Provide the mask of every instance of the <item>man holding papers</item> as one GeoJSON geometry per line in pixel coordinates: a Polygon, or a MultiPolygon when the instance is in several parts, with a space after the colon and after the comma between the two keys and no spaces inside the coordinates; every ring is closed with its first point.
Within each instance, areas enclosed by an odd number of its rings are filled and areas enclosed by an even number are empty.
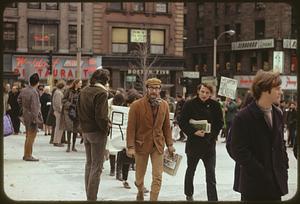
{"type": "Polygon", "coordinates": [[[186,147],[185,151],[187,155],[187,168],[185,176],[184,191],[187,200],[192,201],[193,199],[194,188],[193,183],[194,176],[197,165],[200,159],[202,160],[205,168],[206,174],[207,191],[208,201],[218,201],[216,186],[215,170],[216,156],[215,146],[217,137],[223,125],[223,120],[222,111],[219,103],[216,101],[210,98],[213,93],[213,87],[206,84],[200,84],[197,88],[197,92],[198,96],[188,101],[184,104],[180,119],[179,120],[179,126],[187,136],[186,147]]]}

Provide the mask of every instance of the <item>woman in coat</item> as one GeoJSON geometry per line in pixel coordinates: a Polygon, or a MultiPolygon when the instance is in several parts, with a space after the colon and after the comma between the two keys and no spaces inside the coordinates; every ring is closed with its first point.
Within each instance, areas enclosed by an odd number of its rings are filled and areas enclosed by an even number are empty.
{"type": "Polygon", "coordinates": [[[46,124],[47,118],[50,108],[51,104],[51,100],[50,87],[48,86],[47,85],[44,89],[44,91],[40,98],[41,105],[41,109],[42,115],[44,122],[44,127],[45,135],[51,135],[51,126],[49,126],[46,124]]]}
{"type": "Polygon", "coordinates": [[[70,88],[66,89],[64,93],[64,96],[62,100],[63,106],[63,111],[62,111],[60,127],[65,130],[67,131],[67,144],[68,144],[66,152],[70,152],[71,134],[73,133],[72,147],[72,151],[78,151],[75,147],[76,140],[77,136],[77,133],[79,133],[79,121],[77,117],[76,116],[76,107],[78,100],[80,89],[82,85],[82,81],[78,79],[74,80],[70,88]],[[73,109],[74,107],[75,118],[71,118],[69,113],[72,107],[73,109]]]}

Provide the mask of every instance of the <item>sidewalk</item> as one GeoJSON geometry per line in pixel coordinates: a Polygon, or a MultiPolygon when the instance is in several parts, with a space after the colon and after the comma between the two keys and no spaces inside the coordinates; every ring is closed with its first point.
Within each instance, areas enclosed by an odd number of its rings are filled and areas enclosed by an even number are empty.
{"type": "MultiPolygon", "coordinates": [[[[22,160],[24,140],[24,135],[15,135],[3,138],[4,150],[4,190],[8,197],[15,200],[43,200],[56,201],[60,200],[65,201],[86,201],[84,185],[84,171],[85,159],[84,144],[79,144],[80,139],[77,140],[76,148],[79,152],[66,153],[66,147],[55,147],[49,144],[50,136],[44,136],[41,131],[37,137],[34,146],[33,154],[41,160],[38,162],[26,162],[22,160]]],[[[216,168],[218,196],[220,201],[240,201],[240,194],[232,190],[234,163],[227,153],[222,138],[217,143],[217,163],[216,168]]],[[[128,189],[123,188],[122,183],[109,175],[110,166],[108,160],[104,164],[104,169],[101,178],[98,196],[98,200],[134,201],[136,196],[136,189],[134,185],[134,171],[129,172],[128,182],[132,188],[128,189]]],[[[160,201],[184,201],[185,197],[183,189],[185,171],[186,167],[186,158],[184,152],[185,143],[181,142],[175,142],[176,152],[184,156],[179,169],[175,178],[164,173],[161,190],[159,198],[160,201]]],[[[202,162],[199,162],[195,177],[195,192],[194,197],[195,201],[207,201],[204,168],[202,162]]],[[[292,149],[288,147],[289,161],[289,194],[283,197],[283,201],[293,197],[297,189],[297,162],[292,153],[292,149]]],[[[145,186],[150,190],[151,180],[151,165],[149,159],[148,170],[145,177],[145,186]]],[[[149,200],[149,194],[147,194],[144,200],[149,200]]]]}

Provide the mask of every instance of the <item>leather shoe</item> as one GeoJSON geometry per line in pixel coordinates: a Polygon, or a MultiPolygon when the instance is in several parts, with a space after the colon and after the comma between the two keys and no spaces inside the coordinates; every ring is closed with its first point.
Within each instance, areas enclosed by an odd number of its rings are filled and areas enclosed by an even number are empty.
{"type": "Polygon", "coordinates": [[[54,146],[60,147],[64,147],[65,146],[61,143],[53,143],[54,146]]]}
{"type": "Polygon", "coordinates": [[[194,201],[193,196],[186,196],[186,200],[189,201],[194,201]]]}
{"type": "Polygon", "coordinates": [[[32,157],[26,157],[28,158],[24,157],[23,156],[23,160],[26,161],[39,161],[39,159],[35,158],[31,156],[32,157]]]}

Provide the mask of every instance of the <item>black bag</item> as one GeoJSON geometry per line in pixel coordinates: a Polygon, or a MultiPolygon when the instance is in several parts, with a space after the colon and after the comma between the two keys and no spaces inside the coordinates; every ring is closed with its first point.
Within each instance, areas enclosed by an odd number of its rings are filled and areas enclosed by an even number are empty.
{"type": "Polygon", "coordinates": [[[69,118],[73,121],[75,120],[77,116],[76,111],[76,106],[72,104],[73,105],[70,105],[68,113],[69,118]]]}
{"type": "Polygon", "coordinates": [[[117,158],[118,157],[120,157],[121,162],[124,164],[134,164],[135,162],[135,158],[128,157],[126,153],[126,149],[121,150],[123,151],[118,152],[117,158]]]}

